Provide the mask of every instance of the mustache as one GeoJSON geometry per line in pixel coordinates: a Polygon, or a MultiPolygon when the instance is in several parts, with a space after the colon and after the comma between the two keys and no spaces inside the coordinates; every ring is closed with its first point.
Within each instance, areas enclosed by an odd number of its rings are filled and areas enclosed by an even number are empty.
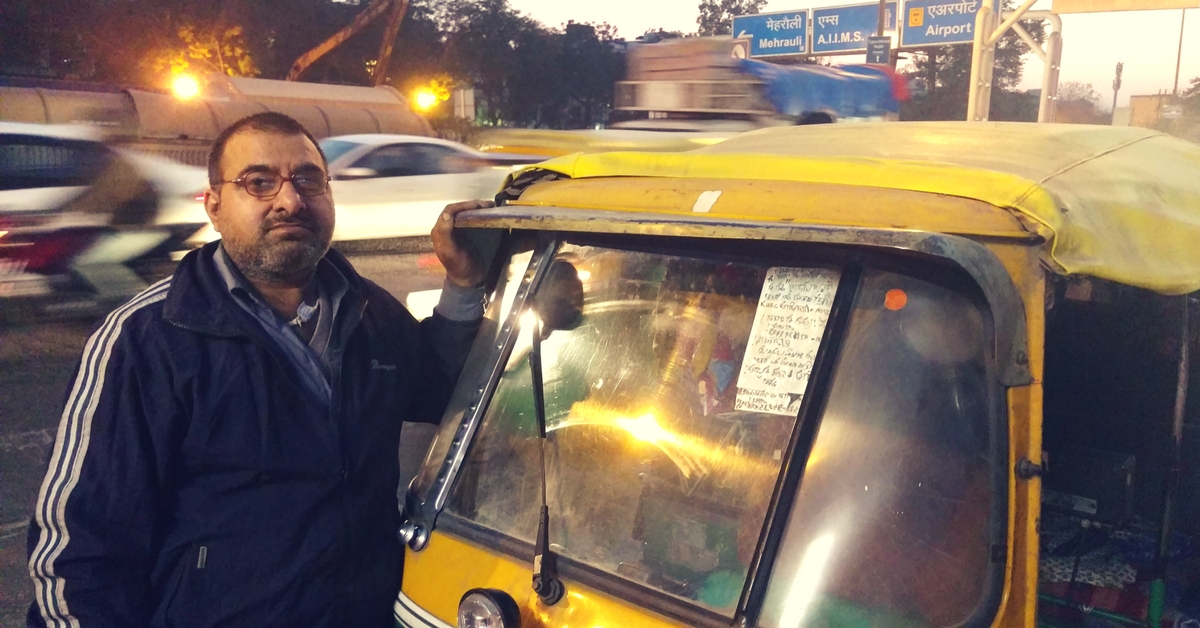
{"type": "Polygon", "coordinates": [[[294,215],[283,213],[267,216],[262,225],[261,229],[264,234],[279,226],[300,226],[314,232],[318,231],[318,226],[316,221],[312,216],[305,212],[294,215]]]}

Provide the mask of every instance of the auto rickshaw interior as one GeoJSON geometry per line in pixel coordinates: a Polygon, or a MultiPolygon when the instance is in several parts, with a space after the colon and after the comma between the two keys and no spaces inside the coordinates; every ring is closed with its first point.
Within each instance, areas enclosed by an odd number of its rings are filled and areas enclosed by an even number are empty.
{"type": "MultiPolygon", "coordinates": [[[[1195,472],[1198,455],[1196,398],[1199,379],[1186,370],[1180,391],[1181,349],[1184,337],[1184,297],[1164,295],[1091,278],[1056,279],[1048,293],[1045,351],[1043,446],[1046,460],[1041,527],[1040,587],[1042,596],[1039,619],[1044,625],[1124,625],[1123,617],[1141,621],[1155,604],[1166,605],[1165,617],[1200,617],[1200,585],[1194,536],[1200,532],[1200,489],[1195,472]],[[1174,437],[1177,405],[1183,392],[1191,402],[1179,417],[1179,442],[1174,437]],[[1154,580],[1164,584],[1156,596],[1154,580]]],[[[1197,340],[1194,303],[1188,343],[1194,353],[1197,340]]]]}
{"type": "MultiPolygon", "coordinates": [[[[964,273],[933,259],[808,244],[560,234],[550,265],[533,294],[539,311],[508,312],[521,321],[521,330],[437,527],[525,561],[533,555],[542,479],[530,364],[532,316],[542,316],[541,362],[548,449],[545,471],[551,542],[563,576],[692,625],[727,626],[736,614],[760,626],[948,626],[989,624],[999,601],[1004,565],[995,556],[1005,542],[1007,461],[1004,389],[998,382],[992,315],[978,288],[964,273]]],[[[515,238],[496,292],[509,295],[537,247],[531,238],[515,238]]]]}

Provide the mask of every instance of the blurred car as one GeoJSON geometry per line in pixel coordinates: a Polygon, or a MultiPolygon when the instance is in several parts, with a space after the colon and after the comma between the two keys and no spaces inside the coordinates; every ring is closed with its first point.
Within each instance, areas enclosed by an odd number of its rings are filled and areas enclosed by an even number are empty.
{"type": "Polygon", "coordinates": [[[0,123],[0,293],[6,312],[49,313],[98,313],[143,289],[161,262],[169,262],[172,253],[186,247],[185,242],[208,222],[199,195],[205,187],[206,171],[156,157],[107,146],[97,131],[86,127],[0,123]]]}
{"type": "Polygon", "coordinates": [[[490,199],[495,195],[514,166],[539,161],[526,155],[486,154],[459,143],[420,136],[372,134],[340,136],[323,139],[320,143],[329,163],[332,190],[337,214],[334,239],[339,241],[394,237],[428,236],[439,213],[449,203],[474,199],[490,199]]]}

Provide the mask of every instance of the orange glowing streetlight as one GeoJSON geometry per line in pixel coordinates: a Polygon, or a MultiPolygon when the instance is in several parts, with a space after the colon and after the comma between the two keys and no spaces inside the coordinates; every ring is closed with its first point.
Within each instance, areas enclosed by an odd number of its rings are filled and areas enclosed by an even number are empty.
{"type": "Polygon", "coordinates": [[[426,88],[422,88],[417,91],[414,96],[414,100],[417,108],[421,111],[427,111],[436,106],[441,99],[438,96],[433,90],[426,88]]]}
{"type": "Polygon", "coordinates": [[[186,74],[182,74],[174,78],[172,84],[172,90],[175,96],[182,100],[189,100],[198,96],[200,92],[200,86],[198,80],[193,76],[186,74]]]}

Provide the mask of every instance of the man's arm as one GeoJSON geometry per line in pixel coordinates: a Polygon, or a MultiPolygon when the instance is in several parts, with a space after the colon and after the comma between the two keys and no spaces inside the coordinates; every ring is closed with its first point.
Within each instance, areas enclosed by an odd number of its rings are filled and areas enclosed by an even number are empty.
{"type": "Polygon", "coordinates": [[[478,253],[470,250],[465,242],[455,230],[455,217],[464,211],[494,207],[494,202],[478,200],[456,203],[446,206],[431,232],[431,237],[435,254],[446,270],[447,280],[463,288],[469,288],[482,285],[486,270],[485,264],[488,260],[478,259],[478,253]]]}
{"type": "Polygon", "coordinates": [[[447,402],[464,364],[481,322],[483,310],[485,268],[477,253],[470,250],[454,230],[455,215],[463,211],[493,207],[491,201],[467,201],[446,206],[431,233],[435,253],[446,270],[446,277],[441,298],[432,316],[420,322],[420,358],[422,362],[422,394],[411,420],[436,423],[440,421],[447,402]]]}
{"type": "Polygon", "coordinates": [[[164,483],[169,474],[172,426],[179,425],[174,412],[154,409],[174,407],[172,393],[163,381],[164,365],[148,355],[142,335],[131,319],[139,310],[165,298],[167,285],[159,284],[112,313],[89,340],[65,404],[49,465],[38,498],[29,534],[29,566],[35,589],[35,601],[27,618],[30,626],[148,626],[153,610],[150,575],[154,563],[164,483]]]}

